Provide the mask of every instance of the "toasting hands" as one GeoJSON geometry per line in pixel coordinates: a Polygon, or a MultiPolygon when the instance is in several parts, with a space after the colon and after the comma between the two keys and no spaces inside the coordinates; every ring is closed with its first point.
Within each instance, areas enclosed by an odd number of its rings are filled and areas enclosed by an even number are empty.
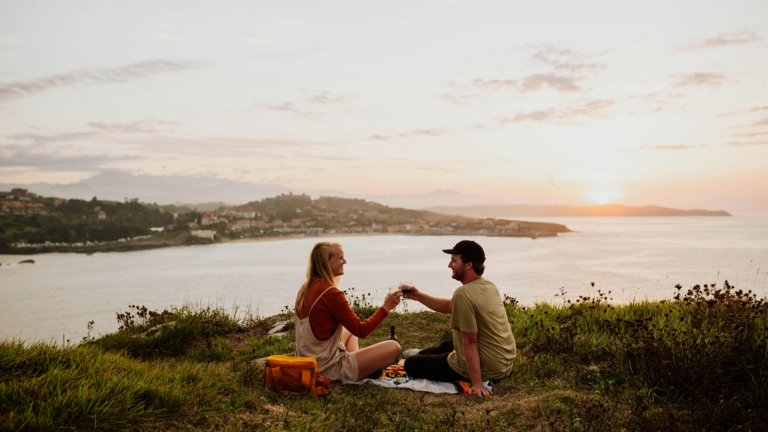
{"type": "Polygon", "coordinates": [[[401,291],[396,291],[388,294],[385,298],[384,302],[381,307],[385,309],[388,313],[393,309],[398,306],[400,302],[403,295],[401,291]]]}
{"type": "Polygon", "coordinates": [[[399,286],[399,290],[403,293],[403,298],[418,301],[420,292],[412,285],[403,283],[399,286]]]}

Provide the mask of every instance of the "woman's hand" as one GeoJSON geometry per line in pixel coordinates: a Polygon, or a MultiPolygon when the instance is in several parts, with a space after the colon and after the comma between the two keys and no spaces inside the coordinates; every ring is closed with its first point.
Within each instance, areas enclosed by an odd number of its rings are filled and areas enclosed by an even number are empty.
{"type": "Polygon", "coordinates": [[[385,309],[388,313],[393,309],[398,306],[401,300],[400,300],[403,294],[399,291],[395,291],[395,292],[388,294],[385,298],[384,302],[381,307],[385,309]]]}

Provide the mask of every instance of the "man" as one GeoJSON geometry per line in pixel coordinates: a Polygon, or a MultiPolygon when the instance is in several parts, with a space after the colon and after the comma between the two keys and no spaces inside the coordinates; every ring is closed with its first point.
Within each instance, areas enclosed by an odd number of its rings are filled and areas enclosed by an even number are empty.
{"type": "Polygon", "coordinates": [[[406,372],[413,377],[439,381],[471,381],[471,391],[482,397],[492,391],[480,384],[486,380],[498,380],[506,377],[511,371],[516,352],[516,345],[501,297],[495,284],[483,277],[485,257],[482,247],[474,241],[465,240],[460,242],[452,249],[442,250],[452,256],[449,266],[453,271],[452,278],[464,284],[456,290],[451,300],[430,296],[411,286],[400,286],[406,292],[404,298],[418,301],[436,312],[451,314],[451,327],[454,340],[443,342],[440,346],[421,350],[412,349],[403,351],[406,372]]]}

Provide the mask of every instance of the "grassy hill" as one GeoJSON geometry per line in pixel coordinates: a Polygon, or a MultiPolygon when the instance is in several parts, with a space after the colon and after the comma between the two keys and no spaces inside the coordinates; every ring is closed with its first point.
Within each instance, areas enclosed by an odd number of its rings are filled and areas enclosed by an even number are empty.
{"type": "MultiPolygon", "coordinates": [[[[12,341],[0,342],[0,430],[50,431],[64,429],[228,431],[253,430],[406,430],[677,431],[762,431],[768,429],[768,367],[766,329],[768,306],[764,300],[726,285],[720,288],[706,285],[683,290],[678,286],[671,300],[612,305],[610,292],[572,298],[563,292],[554,302],[523,306],[510,298],[504,298],[508,318],[519,350],[512,375],[501,382],[490,397],[427,394],[362,385],[333,385],[331,394],[316,398],[276,393],[262,388],[262,368],[254,360],[270,355],[294,351],[294,331],[280,337],[267,337],[267,332],[288,314],[265,318],[248,313],[230,313],[218,307],[194,305],[157,313],[138,306],[118,316],[121,331],[63,346],[12,341]]],[[[391,315],[361,346],[388,339],[389,323],[396,325],[403,348],[432,346],[449,337],[449,315],[399,310],[391,315]]],[[[359,315],[366,317],[376,309],[350,293],[359,315]]]]}

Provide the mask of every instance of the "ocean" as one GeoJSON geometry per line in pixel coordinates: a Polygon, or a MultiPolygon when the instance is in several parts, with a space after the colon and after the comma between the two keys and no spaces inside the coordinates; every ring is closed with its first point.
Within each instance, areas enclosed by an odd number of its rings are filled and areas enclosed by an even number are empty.
{"type": "MultiPolygon", "coordinates": [[[[178,247],[125,253],[13,255],[0,255],[0,337],[59,342],[66,339],[78,342],[86,333],[86,322],[94,320],[93,336],[117,330],[116,314],[133,304],[161,310],[189,302],[249,305],[265,317],[279,312],[285,305],[292,305],[305,275],[308,256],[313,244],[320,240],[342,242],[348,263],[339,286],[343,289],[354,287],[357,294],[370,293],[379,305],[388,288],[406,280],[431,295],[449,297],[459,284],[450,278],[449,257],[441,252],[464,238],[456,236],[385,235],[327,238],[306,237],[282,241],[225,243],[205,246],[178,247]],[[16,264],[31,257],[36,264],[16,264]]],[[[485,277],[496,283],[500,291],[528,305],[540,301],[560,302],[561,287],[571,300],[601,290],[618,303],[636,300],[671,298],[677,283],[686,288],[697,284],[729,282],[740,289],[766,295],[768,268],[768,215],[738,215],[733,217],[573,218],[529,218],[525,220],[563,223],[575,232],[548,238],[469,237],[484,246],[487,258],[485,277]]],[[[418,303],[408,301],[409,310],[419,310],[418,303]]]]}

